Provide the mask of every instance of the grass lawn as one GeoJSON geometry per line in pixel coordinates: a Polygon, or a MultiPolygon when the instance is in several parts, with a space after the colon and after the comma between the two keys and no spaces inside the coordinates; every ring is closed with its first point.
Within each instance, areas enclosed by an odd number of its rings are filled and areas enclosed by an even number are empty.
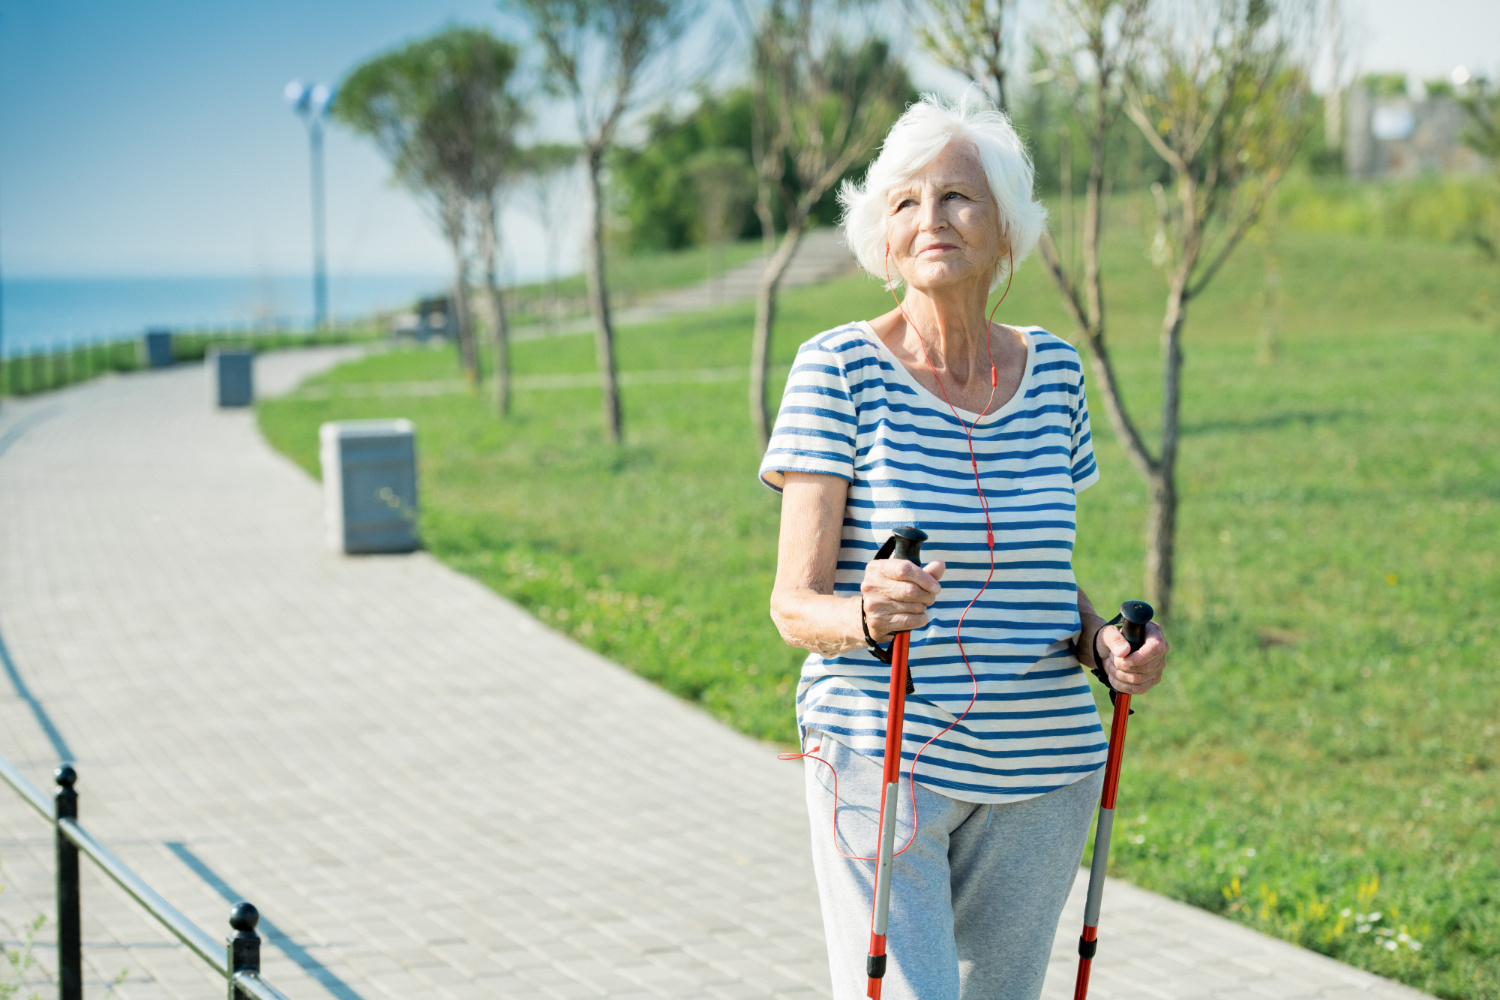
{"type": "MultiPolygon", "coordinates": [[[[1269,364],[1255,363],[1260,257],[1248,246],[1188,314],[1179,581],[1169,681],[1137,702],[1111,869],[1140,884],[1446,997],[1493,1000],[1500,996],[1500,766],[1495,613],[1500,590],[1495,551],[1500,525],[1500,337],[1470,315],[1492,273],[1462,248],[1317,234],[1282,237],[1281,353],[1269,364]]],[[[627,386],[625,447],[603,445],[596,390],[521,391],[512,420],[497,422],[476,395],[278,399],[260,404],[261,425],[272,442],[316,475],[317,424],[339,418],[408,416],[419,427],[424,540],[441,559],[521,603],[547,622],[759,738],[792,739],[791,695],[801,655],[781,644],[765,612],[774,566],[778,500],[755,479],[758,458],[741,383],[627,386]]],[[[1093,400],[1102,482],[1080,498],[1077,577],[1103,606],[1139,593],[1146,493],[1093,400]]],[[[1116,357],[1132,404],[1149,431],[1155,420],[1160,282],[1134,243],[1108,247],[1116,357]]],[[[751,309],[741,306],[620,331],[621,370],[721,367],[747,360],[751,309]]],[[[784,295],[776,354],[783,364],[813,332],[887,308],[878,284],[859,278],[784,295]]],[[[323,384],[456,378],[451,351],[413,351],[371,357],[322,376],[323,384]]],[[[1055,292],[1036,263],[1023,268],[1000,318],[1066,332],[1055,292]]],[[[591,371],[593,346],[586,336],[519,343],[514,364],[520,374],[591,371]]]]}

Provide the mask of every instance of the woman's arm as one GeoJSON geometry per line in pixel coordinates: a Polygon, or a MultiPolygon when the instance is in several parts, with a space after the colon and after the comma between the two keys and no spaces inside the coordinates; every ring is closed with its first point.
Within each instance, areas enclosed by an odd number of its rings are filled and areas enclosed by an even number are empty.
{"type": "Polygon", "coordinates": [[[866,645],[861,621],[861,601],[870,634],[876,641],[885,642],[893,632],[920,629],[927,624],[926,610],[939,593],[943,563],[931,563],[924,569],[904,560],[880,560],[867,566],[860,596],[847,598],[832,596],[849,483],[836,476],[790,472],[785,473],[776,580],[770,603],[771,616],[786,643],[825,656],[834,656],[866,645]]]}
{"type": "Polygon", "coordinates": [[[1080,663],[1086,668],[1091,670],[1097,667],[1095,643],[1099,631],[1104,625],[1105,619],[1098,615],[1091,600],[1080,585],[1077,591],[1077,601],[1081,624],[1081,628],[1077,646],[1077,653],[1080,663]]]}

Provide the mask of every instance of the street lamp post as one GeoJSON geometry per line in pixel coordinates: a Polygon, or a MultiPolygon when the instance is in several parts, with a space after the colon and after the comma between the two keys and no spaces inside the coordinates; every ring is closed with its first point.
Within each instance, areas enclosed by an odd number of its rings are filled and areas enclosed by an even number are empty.
{"type": "Polygon", "coordinates": [[[322,327],[327,319],[327,290],[324,205],[323,162],[323,122],[334,95],[333,89],[326,83],[310,84],[301,80],[293,80],[286,85],[284,92],[287,101],[307,125],[310,145],[314,276],[314,318],[316,326],[322,327]]]}

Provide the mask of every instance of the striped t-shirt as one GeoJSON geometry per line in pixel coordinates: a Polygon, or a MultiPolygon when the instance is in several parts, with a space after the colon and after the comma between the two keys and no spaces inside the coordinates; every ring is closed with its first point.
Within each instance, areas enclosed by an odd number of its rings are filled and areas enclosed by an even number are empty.
{"type": "MultiPolygon", "coordinates": [[[[1104,765],[1106,743],[1087,678],[1069,647],[1081,628],[1072,558],[1076,493],[1097,480],[1079,355],[1071,345],[1039,328],[1022,329],[1028,345],[1026,371],[1013,399],[978,422],[972,437],[995,531],[995,577],[963,623],[964,649],[978,679],[978,697],[970,714],[925,750],[917,767],[916,781],[950,797],[981,803],[1019,801],[1065,786],[1104,765]]],[[[930,536],[921,548],[923,563],[941,559],[948,566],[926,628],[912,634],[909,661],[916,692],[906,702],[903,756],[908,768],[917,751],[967,707],[975,689],[954,639],[958,620],[990,571],[986,532],[963,428],[943,399],[922,387],[863,321],[822,333],[800,347],[760,471],[763,482],[779,491],[787,471],[833,475],[850,481],[834,594],[857,595],[866,565],[895,527],[914,525],[930,536]]],[[[796,698],[799,730],[823,732],[865,755],[883,756],[889,669],[864,648],[833,657],[809,656],[804,664],[796,698]]]]}

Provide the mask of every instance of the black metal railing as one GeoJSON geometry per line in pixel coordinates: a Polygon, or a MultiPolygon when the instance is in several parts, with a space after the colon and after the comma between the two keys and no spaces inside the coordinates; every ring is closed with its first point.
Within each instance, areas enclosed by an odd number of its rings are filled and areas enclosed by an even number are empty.
{"type": "Polygon", "coordinates": [[[79,853],[88,856],[96,865],[161,924],[228,982],[228,1000],[287,1000],[286,996],[260,977],[260,939],[255,929],[260,917],[255,907],[246,901],[235,905],[228,920],[235,933],[223,942],[215,940],[162,897],[78,822],[77,772],[70,763],[56,769],[57,788],[52,802],[6,759],[0,755],[0,775],[32,808],[54,825],[56,848],[58,971],[58,1000],[83,1000],[79,853]]]}
{"type": "MultiPolygon", "coordinates": [[[[126,373],[153,367],[139,335],[33,346],[23,351],[0,352],[0,398],[29,396],[80,383],[108,373],[126,373]]],[[[370,321],[329,325],[319,329],[228,327],[221,329],[190,329],[172,332],[169,349],[174,362],[201,361],[211,349],[236,348],[267,350],[297,347],[323,346],[381,339],[385,331],[370,321]]]]}

